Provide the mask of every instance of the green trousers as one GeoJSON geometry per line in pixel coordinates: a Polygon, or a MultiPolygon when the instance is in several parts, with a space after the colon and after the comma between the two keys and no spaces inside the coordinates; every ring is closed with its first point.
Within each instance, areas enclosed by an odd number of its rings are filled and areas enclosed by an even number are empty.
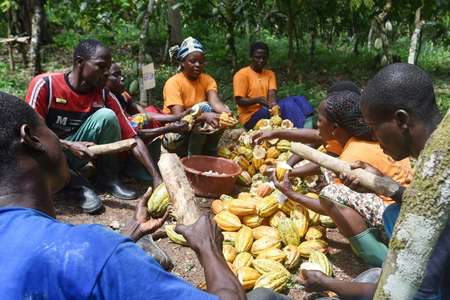
{"type": "Polygon", "coordinates": [[[202,155],[217,156],[217,146],[220,139],[223,133],[223,130],[220,130],[212,134],[200,134],[191,132],[183,136],[181,141],[179,141],[177,146],[174,152],[181,157],[196,155],[202,155]]]}
{"type": "MultiPolygon", "coordinates": [[[[65,139],[69,141],[78,141],[93,142],[97,144],[105,144],[121,140],[121,130],[116,116],[114,112],[107,108],[101,108],[89,117],[79,128],[75,133],[65,139]]],[[[75,170],[80,170],[89,161],[78,158],[69,151],[64,151],[70,167],[75,170]]],[[[118,161],[115,156],[108,155],[97,158],[97,162],[100,162],[106,166],[114,167],[118,166],[118,161]]]]}

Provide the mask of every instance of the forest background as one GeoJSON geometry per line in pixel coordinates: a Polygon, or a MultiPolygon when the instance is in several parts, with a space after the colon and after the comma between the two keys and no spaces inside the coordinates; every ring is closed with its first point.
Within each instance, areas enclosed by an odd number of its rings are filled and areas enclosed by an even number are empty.
{"type": "Polygon", "coordinates": [[[433,77],[438,103],[441,110],[446,111],[450,106],[450,0],[255,0],[251,1],[239,0],[89,0],[0,0],[0,63],[0,90],[24,97],[27,86],[33,75],[40,73],[66,70],[71,67],[73,47],[82,39],[95,38],[103,42],[113,50],[113,59],[122,65],[127,85],[138,100],[162,106],[162,89],[165,81],[176,72],[177,65],[169,60],[168,49],[175,44],[179,44],[186,36],[192,36],[200,40],[206,49],[206,71],[216,79],[222,99],[235,110],[235,105],[232,99],[232,76],[239,68],[249,63],[249,45],[255,41],[265,41],[270,47],[269,67],[276,72],[279,86],[278,94],[279,98],[290,95],[304,95],[315,105],[322,100],[328,87],[337,80],[353,80],[363,88],[368,79],[384,64],[401,61],[417,64],[433,77]],[[156,87],[148,93],[139,89],[140,66],[150,63],[155,63],[156,75],[156,87]],[[8,42],[5,38],[30,36],[26,43],[8,42]]]}

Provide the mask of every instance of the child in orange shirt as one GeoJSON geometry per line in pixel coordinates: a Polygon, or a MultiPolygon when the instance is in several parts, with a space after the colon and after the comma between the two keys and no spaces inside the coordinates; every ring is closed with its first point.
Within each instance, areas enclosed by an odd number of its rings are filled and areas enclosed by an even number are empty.
{"type": "Polygon", "coordinates": [[[239,70],[233,77],[233,83],[234,97],[238,108],[240,123],[248,130],[253,128],[258,120],[270,118],[271,115],[269,110],[276,105],[280,105],[281,116],[285,119],[289,119],[294,123],[295,127],[302,128],[305,123],[305,119],[313,114],[313,109],[305,97],[299,96],[290,97],[277,101],[276,97],[277,85],[275,73],[273,71],[264,68],[267,62],[269,51],[267,44],[260,42],[256,42],[251,45],[250,51],[251,65],[239,70]]]}
{"type": "MultiPolygon", "coordinates": [[[[390,199],[381,197],[372,193],[358,193],[338,181],[323,188],[320,194],[320,201],[295,193],[292,189],[287,175],[282,183],[275,182],[276,187],[289,198],[320,214],[324,214],[332,217],[340,232],[348,239],[353,249],[366,263],[376,266],[381,265],[387,252],[387,248],[378,235],[383,229],[383,222],[382,215],[387,203],[391,203],[390,199]]],[[[373,141],[369,127],[361,121],[362,117],[359,107],[360,95],[350,91],[342,91],[329,94],[319,107],[319,118],[317,123],[320,135],[324,141],[335,140],[344,146],[339,158],[348,162],[362,161],[374,166],[380,170],[382,175],[391,177],[402,185],[407,185],[411,180],[412,172],[408,158],[396,163],[392,158],[384,154],[379,144],[373,141]]]]}

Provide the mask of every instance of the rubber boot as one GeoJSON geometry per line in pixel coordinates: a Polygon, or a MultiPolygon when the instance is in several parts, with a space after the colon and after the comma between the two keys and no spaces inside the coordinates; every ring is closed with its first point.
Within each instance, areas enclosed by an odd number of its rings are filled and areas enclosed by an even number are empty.
{"type": "Polygon", "coordinates": [[[70,170],[71,175],[71,179],[69,183],[66,188],[76,193],[80,200],[80,206],[84,213],[95,214],[99,212],[103,207],[102,201],[95,192],[93,188],[89,182],[83,177],[78,173],[76,171],[70,170]]]}
{"type": "Polygon", "coordinates": [[[109,193],[115,197],[124,200],[132,200],[137,198],[137,193],[125,187],[119,179],[119,175],[120,167],[118,159],[116,155],[103,155],[96,159],[95,164],[97,170],[96,187],[101,190],[105,192],[109,193]]]}

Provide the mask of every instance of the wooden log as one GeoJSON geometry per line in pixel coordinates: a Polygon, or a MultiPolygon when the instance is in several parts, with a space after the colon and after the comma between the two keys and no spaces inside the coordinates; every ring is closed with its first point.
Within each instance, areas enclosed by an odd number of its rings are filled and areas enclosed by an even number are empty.
{"type": "Polygon", "coordinates": [[[135,139],[134,138],[130,138],[130,139],[123,140],[116,142],[106,144],[96,145],[91,146],[88,148],[93,154],[98,155],[112,154],[127,151],[135,147],[137,143],[135,139]]]}
{"type": "Polygon", "coordinates": [[[415,174],[410,186],[405,190],[399,217],[395,225],[392,239],[390,241],[388,254],[383,265],[383,269],[375,295],[374,299],[390,299],[401,300],[412,299],[422,282],[430,256],[436,243],[447,224],[450,214],[450,143],[449,139],[450,131],[450,109],[439,126],[428,140],[418,159],[415,169],[415,174]]]}
{"type": "Polygon", "coordinates": [[[359,179],[361,185],[375,192],[375,193],[387,196],[391,196],[398,190],[398,185],[389,178],[378,176],[363,169],[351,169],[350,164],[339,159],[328,155],[304,144],[300,143],[291,143],[291,152],[292,152],[306,159],[334,172],[339,173],[351,174],[352,175],[359,179]]]}
{"type": "Polygon", "coordinates": [[[162,154],[158,165],[165,184],[170,196],[171,201],[174,208],[174,214],[178,223],[188,225],[192,224],[200,217],[201,213],[195,202],[196,198],[193,190],[189,182],[179,158],[176,154],[166,153],[162,154]]]}

